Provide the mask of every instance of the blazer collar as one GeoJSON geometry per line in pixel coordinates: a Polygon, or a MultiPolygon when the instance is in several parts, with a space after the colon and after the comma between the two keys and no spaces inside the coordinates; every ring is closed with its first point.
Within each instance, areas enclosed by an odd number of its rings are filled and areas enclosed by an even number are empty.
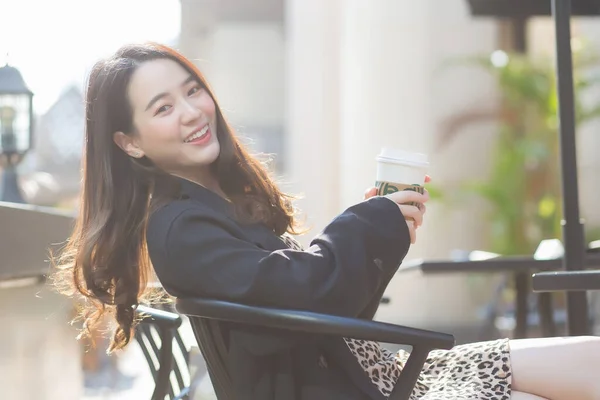
{"type": "Polygon", "coordinates": [[[226,214],[231,215],[233,211],[233,204],[216,193],[201,185],[183,178],[176,178],[179,180],[181,189],[181,198],[183,199],[187,198],[199,201],[215,210],[226,214]]]}

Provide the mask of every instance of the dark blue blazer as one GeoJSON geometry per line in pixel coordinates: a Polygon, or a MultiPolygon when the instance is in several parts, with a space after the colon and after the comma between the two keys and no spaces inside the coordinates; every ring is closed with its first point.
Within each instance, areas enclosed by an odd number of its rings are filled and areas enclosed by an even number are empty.
{"type": "MultiPolygon", "coordinates": [[[[147,242],[150,255],[158,279],[169,294],[181,298],[197,296],[254,305],[305,310],[334,315],[372,319],[386,287],[408,251],[410,244],[408,228],[397,205],[387,198],[375,197],[349,208],[334,219],[311,243],[304,251],[290,249],[283,240],[263,224],[246,224],[235,221],[230,203],[208,189],[181,179],[181,197],[154,211],[150,218],[147,230],[147,242]]],[[[229,355],[228,365],[235,387],[236,399],[284,400],[325,399],[383,399],[347,348],[343,339],[224,324],[229,355]]]]}

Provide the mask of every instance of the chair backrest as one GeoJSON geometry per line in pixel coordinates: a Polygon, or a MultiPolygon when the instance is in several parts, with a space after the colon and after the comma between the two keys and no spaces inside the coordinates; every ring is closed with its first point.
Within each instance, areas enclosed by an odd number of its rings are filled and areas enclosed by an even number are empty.
{"type": "Polygon", "coordinates": [[[155,383],[155,388],[151,400],[171,400],[188,399],[190,390],[189,352],[183,340],[179,330],[182,320],[178,314],[164,310],[139,305],[136,311],[144,317],[135,330],[135,337],[147,362],[155,383]]]}
{"type": "Polygon", "coordinates": [[[216,320],[187,315],[199,348],[205,360],[208,372],[210,378],[216,395],[219,400],[233,400],[234,397],[232,381],[228,370],[226,361],[227,357],[227,351],[220,323],[216,320]]]}
{"type": "Polygon", "coordinates": [[[232,379],[227,367],[227,352],[219,321],[227,321],[239,324],[265,327],[282,330],[340,337],[346,337],[412,346],[412,351],[389,398],[391,400],[409,400],[429,352],[434,349],[451,349],[456,341],[452,335],[362,319],[343,317],[299,310],[279,309],[253,306],[218,300],[199,298],[178,298],[175,307],[178,312],[187,315],[190,320],[198,345],[204,356],[215,391],[219,400],[230,400],[234,398],[232,379]]]}

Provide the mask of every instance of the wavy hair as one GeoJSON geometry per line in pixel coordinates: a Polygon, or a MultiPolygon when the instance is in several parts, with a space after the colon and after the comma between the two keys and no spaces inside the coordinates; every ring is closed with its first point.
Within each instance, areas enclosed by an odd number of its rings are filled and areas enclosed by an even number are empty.
{"type": "Polygon", "coordinates": [[[223,191],[233,203],[236,215],[240,220],[265,223],[276,234],[297,233],[292,197],[281,192],[270,177],[266,168],[259,160],[251,156],[234,135],[204,77],[195,65],[175,50],[160,44],[147,44],[122,46],[113,56],[96,63],[90,73],[87,85],[85,111],[85,145],[82,163],[82,185],[79,214],[72,234],[59,254],[50,258],[55,269],[53,281],[61,293],[84,298],[80,316],[84,320],[82,335],[89,334],[105,313],[112,313],[117,324],[108,352],[125,347],[131,339],[136,320],[135,307],[139,304],[157,299],[160,293],[149,289],[148,281],[154,276],[146,244],[145,234],[148,218],[153,209],[178,196],[178,180],[159,169],[147,158],[137,159],[130,157],[113,142],[113,133],[119,131],[132,135],[135,131],[127,89],[132,76],[141,64],[152,60],[167,59],[174,60],[194,76],[215,101],[218,138],[221,150],[212,168],[223,191]]]}

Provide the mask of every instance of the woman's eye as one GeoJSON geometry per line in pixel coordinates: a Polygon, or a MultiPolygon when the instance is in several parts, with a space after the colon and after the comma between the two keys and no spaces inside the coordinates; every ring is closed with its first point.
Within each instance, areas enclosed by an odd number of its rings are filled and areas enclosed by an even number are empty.
{"type": "Polygon", "coordinates": [[[190,96],[192,95],[195,94],[200,91],[201,88],[196,86],[196,87],[191,88],[189,92],[188,93],[189,97],[190,96]]]}
{"type": "Polygon", "coordinates": [[[156,115],[160,114],[160,113],[168,111],[168,110],[170,107],[169,105],[166,105],[162,106],[157,110],[156,115]]]}

